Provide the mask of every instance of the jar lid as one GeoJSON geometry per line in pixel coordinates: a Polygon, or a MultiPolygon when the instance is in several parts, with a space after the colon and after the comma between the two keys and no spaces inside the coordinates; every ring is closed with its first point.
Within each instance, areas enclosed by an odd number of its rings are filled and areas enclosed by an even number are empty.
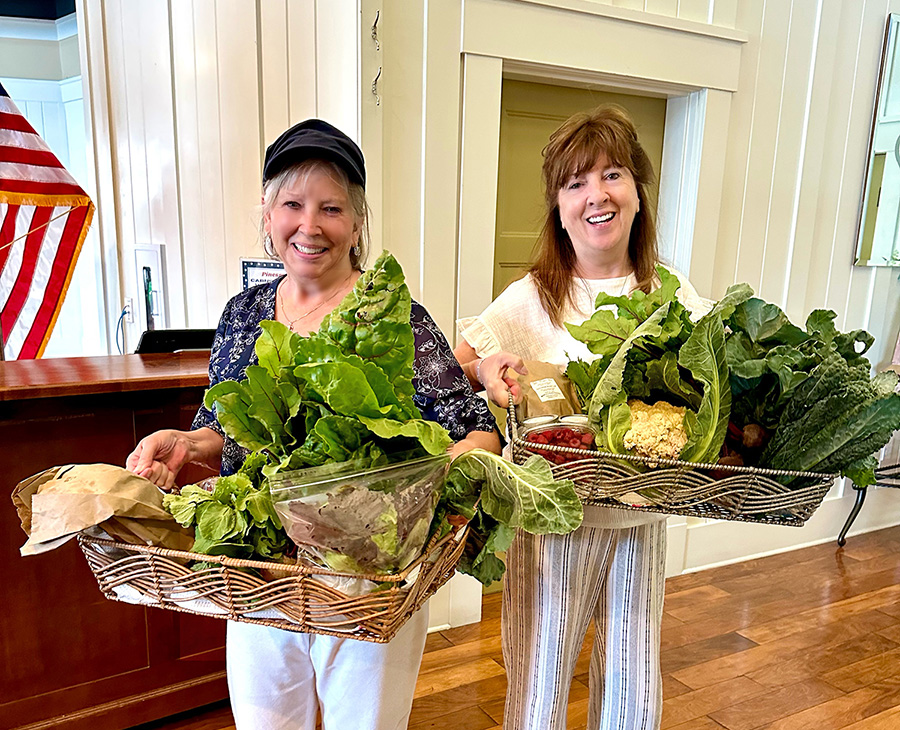
{"type": "Polygon", "coordinates": [[[587,426],[589,422],[589,416],[581,414],[577,414],[575,415],[570,415],[561,417],[559,422],[569,425],[587,426]]]}
{"type": "Polygon", "coordinates": [[[525,419],[522,425],[525,427],[531,427],[543,425],[555,422],[557,420],[557,416],[553,415],[543,415],[541,416],[537,416],[525,419]]]}

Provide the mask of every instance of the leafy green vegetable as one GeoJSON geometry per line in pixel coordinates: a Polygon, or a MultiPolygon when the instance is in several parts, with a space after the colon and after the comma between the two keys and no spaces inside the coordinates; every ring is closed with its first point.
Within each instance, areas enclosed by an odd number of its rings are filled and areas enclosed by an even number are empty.
{"type": "Polygon", "coordinates": [[[532,456],[522,465],[516,465],[492,453],[479,449],[474,449],[460,454],[451,465],[442,499],[435,514],[446,523],[436,529],[444,533],[447,529],[446,515],[457,514],[470,518],[470,531],[465,556],[458,567],[462,572],[472,575],[487,585],[503,576],[504,566],[496,553],[508,549],[517,528],[536,534],[565,534],[578,527],[583,519],[583,508],[570,480],[555,481],[549,463],[540,456],[532,456]]]}
{"type": "MultiPolygon", "coordinates": [[[[870,457],[888,442],[895,431],[900,428],[900,396],[893,391],[899,379],[895,373],[882,373],[871,381],[865,368],[850,364],[835,351],[812,369],[807,379],[797,387],[783,412],[776,432],[763,454],[761,462],[771,468],[796,471],[843,472],[863,487],[875,482],[874,462],[870,457]]],[[[796,479],[784,478],[789,483],[796,479]]]]}
{"type": "MultiPolygon", "coordinates": [[[[307,337],[298,336],[276,321],[264,321],[255,348],[259,364],[247,368],[245,380],[221,382],[208,390],[204,403],[214,411],[226,434],[250,452],[239,475],[220,479],[213,494],[189,486],[167,502],[181,523],[195,526],[199,553],[279,558],[288,542],[264,480],[284,472],[347,461],[368,469],[421,456],[443,454],[452,441],[440,425],[423,419],[413,400],[414,337],[409,323],[411,299],[398,263],[386,251],[321,325],[319,331],[307,337]]],[[[470,452],[452,465],[443,498],[436,512],[433,531],[447,533],[451,515],[472,518],[470,556],[464,563],[465,569],[488,583],[502,575],[503,565],[495,553],[507,548],[516,528],[542,532],[566,532],[581,524],[581,506],[570,482],[555,482],[545,461],[519,468],[485,452],[470,452]]],[[[398,553],[430,532],[427,518],[411,525],[383,506],[391,485],[370,484],[363,492],[334,497],[335,503],[318,506],[329,514],[342,505],[375,505],[371,522],[357,530],[361,539],[357,556],[342,549],[322,550],[323,558],[332,568],[342,570],[399,569],[398,553]]]]}
{"type": "Polygon", "coordinates": [[[600,364],[571,362],[566,372],[573,377],[591,422],[599,428],[598,444],[603,449],[616,454],[628,453],[623,441],[633,424],[627,400],[633,397],[651,404],[661,400],[686,408],[683,425],[689,439],[679,454],[681,459],[699,462],[716,461],[728,426],[731,398],[723,317],[732,315],[736,308],[753,293],[745,284],[732,287],[714,309],[695,324],[686,308],[676,298],[680,283],[678,278],[663,267],[656,267],[661,285],[648,295],[638,290],[627,296],[598,295],[596,302],[597,307],[615,306],[618,311],[598,310],[582,326],[566,325],[572,335],[601,357],[600,364]]]}
{"type": "Polygon", "coordinates": [[[725,349],[725,339],[724,326],[717,310],[706,315],[698,322],[680,350],[678,357],[679,364],[689,369],[695,380],[703,384],[703,395],[698,411],[688,409],[685,414],[684,425],[689,438],[680,455],[681,460],[715,464],[725,438],[731,406],[731,391],[725,349]]]}
{"type": "Polygon", "coordinates": [[[250,478],[244,474],[218,478],[212,493],[197,486],[186,486],[177,494],[165,495],[163,505],[183,527],[195,527],[194,552],[240,558],[256,558],[279,560],[287,553],[291,544],[282,530],[267,487],[254,488],[250,478]]]}

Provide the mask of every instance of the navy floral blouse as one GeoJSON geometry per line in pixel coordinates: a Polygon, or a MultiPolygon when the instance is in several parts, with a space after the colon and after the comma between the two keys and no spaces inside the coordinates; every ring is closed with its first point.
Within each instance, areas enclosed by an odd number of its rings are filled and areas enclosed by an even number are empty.
{"type": "MultiPolygon", "coordinates": [[[[454,441],[462,440],[471,431],[494,431],[495,421],[483,399],[475,395],[443,334],[425,308],[413,301],[410,319],[415,341],[415,352],[413,385],[415,389],[414,401],[425,419],[434,421],[445,427],[454,441]]],[[[209,373],[211,386],[223,380],[238,380],[243,378],[247,366],[258,363],[253,345],[261,332],[260,321],[275,318],[276,291],[281,278],[252,288],[232,298],[226,305],[216,332],[211,351],[209,373]]],[[[209,427],[225,437],[221,473],[227,475],[235,473],[249,453],[225,435],[212,412],[201,405],[191,428],[209,427]]]]}

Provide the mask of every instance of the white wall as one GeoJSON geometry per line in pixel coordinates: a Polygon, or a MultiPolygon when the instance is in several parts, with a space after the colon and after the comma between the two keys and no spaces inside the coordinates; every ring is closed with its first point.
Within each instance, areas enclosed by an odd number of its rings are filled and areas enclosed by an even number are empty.
{"type": "MultiPolygon", "coordinates": [[[[240,258],[263,256],[256,229],[264,147],[289,125],[311,116],[326,118],[359,139],[358,16],[357,0],[152,0],[140,3],[81,0],[78,13],[88,40],[85,52],[94,132],[93,169],[99,200],[98,221],[102,231],[109,317],[113,323],[126,299],[139,300],[136,248],[149,244],[163,251],[163,286],[169,327],[214,327],[227,299],[240,290],[240,258]]],[[[127,326],[127,350],[132,350],[143,327],[138,319],[127,326]]]]}
{"type": "MultiPolygon", "coordinates": [[[[886,365],[900,326],[897,271],[851,267],[858,205],[883,24],[900,0],[432,0],[420,4],[397,0],[261,0],[257,4],[231,0],[151,0],[138,4],[80,0],[87,44],[82,58],[90,77],[91,160],[97,194],[109,310],[117,314],[123,296],[134,296],[133,247],[143,241],[165,245],[171,325],[211,326],[228,295],[239,289],[238,257],[260,255],[255,232],[261,161],[265,144],[290,123],[313,114],[327,117],[362,141],[367,158],[377,237],[401,259],[413,291],[449,334],[456,317],[482,305],[492,258],[499,92],[503,76],[548,78],[665,94],[676,102],[662,175],[671,179],[667,243],[703,294],[717,297],[733,281],[748,281],[766,298],[781,304],[799,322],[815,306],[833,307],[843,328],[865,327],[877,337],[872,362],[886,365]],[[379,14],[377,51],[369,32],[376,10],[379,14]],[[381,67],[378,104],[369,86],[381,67]]],[[[670,519],[670,568],[675,572],[829,539],[837,534],[854,496],[838,488],[804,529],[670,519]]],[[[900,493],[883,489],[872,494],[858,522],[859,530],[900,523],[900,493]]]]}
{"type": "MultiPolygon", "coordinates": [[[[877,367],[888,365],[900,325],[900,287],[896,270],[852,267],[859,197],[885,16],[899,4],[889,0],[785,0],[781,2],[665,2],[552,0],[434,0],[412,11],[402,3],[385,1],[384,6],[384,99],[379,109],[363,110],[363,127],[379,122],[383,129],[385,241],[401,255],[421,298],[448,333],[456,316],[477,313],[489,299],[495,211],[500,89],[503,77],[526,77],[666,94],[673,112],[664,153],[661,223],[668,251],[684,266],[703,295],[718,296],[734,281],[748,281],[762,297],[779,304],[799,323],[817,306],[835,309],[842,329],[865,328],[878,338],[870,357],[877,367]]],[[[856,496],[841,483],[803,529],[674,518],[670,519],[670,572],[679,572],[835,538],[856,496]]],[[[900,493],[876,489],[856,524],[857,531],[900,523],[900,493]]]]}

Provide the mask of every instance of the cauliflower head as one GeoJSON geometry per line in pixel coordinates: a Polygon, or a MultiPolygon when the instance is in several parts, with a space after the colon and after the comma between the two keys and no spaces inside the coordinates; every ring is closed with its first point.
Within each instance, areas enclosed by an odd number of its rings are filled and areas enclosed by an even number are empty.
{"type": "Polygon", "coordinates": [[[637,455],[650,458],[661,458],[678,459],[688,439],[684,426],[685,408],[676,406],[663,401],[650,405],[636,399],[630,399],[627,403],[631,412],[631,427],[624,436],[623,445],[637,455]]]}

